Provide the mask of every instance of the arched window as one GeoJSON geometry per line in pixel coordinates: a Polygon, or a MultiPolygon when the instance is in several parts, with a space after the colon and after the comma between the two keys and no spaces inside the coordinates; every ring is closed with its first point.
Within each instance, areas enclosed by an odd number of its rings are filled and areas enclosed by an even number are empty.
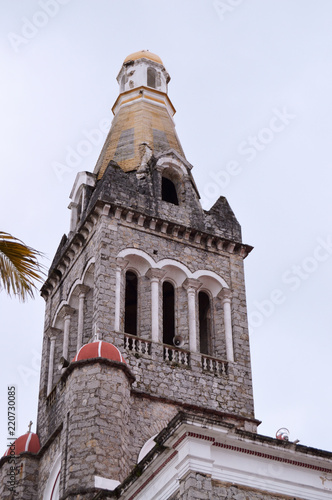
{"type": "Polygon", "coordinates": [[[163,284],[163,344],[173,345],[173,340],[175,333],[175,293],[173,285],[169,282],[165,281],[163,284]]]}
{"type": "Polygon", "coordinates": [[[138,295],[138,281],[137,277],[135,273],[131,271],[126,271],[125,296],[125,321],[124,328],[126,333],[133,335],[137,335],[137,317],[138,295]]]}
{"type": "Polygon", "coordinates": [[[60,481],[61,458],[60,454],[56,459],[53,465],[48,479],[45,488],[44,492],[43,499],[48,500],[58,500],[60,497],[59,491],[60,481]]]}
{"type": "Polygon", "coordinates": [[[200,352],[204,354],[209,354],[210,352],[211,325],[211,312],[210,299],[207,293],[201,291],[198,295],[199,315],[199,326],[200,348],[200,352]]]}
{"type": "Polygon", "coordinates": [[[156,70],[153,68],[149,67],[147,71],[147,86],[149,87],[156,88],[156,70]]]}
{"type": "Polygon", "coordinates": [[[162,177],[162,200],[171,203],[175,205],[179,205],[177,193],[175,185],[171,180],[165,177],[162,177]]]}

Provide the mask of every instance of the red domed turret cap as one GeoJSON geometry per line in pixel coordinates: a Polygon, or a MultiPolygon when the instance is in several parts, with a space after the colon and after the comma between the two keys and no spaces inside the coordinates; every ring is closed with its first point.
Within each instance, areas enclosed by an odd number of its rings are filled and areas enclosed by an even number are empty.
{"type": "Polygon", "coordinates": [[[7,449],[4,456],[8,456],[12,454],[11,451],[15,452],[16,456],[24,452],[38,453],[40,449],[40,444],[39,439],[37,434],[29,432],[17,438],[12,446],[7,449]]]}
{"type": "Polygon", "coordinates": [[[126,363],[123,357],[118,348],[116,348],[113,344],[103,341],[96,341],[84,345],[80,349],[76,355],[71,362],[99,357],[105,358],[110,360],[119,362],[126,363]]]}

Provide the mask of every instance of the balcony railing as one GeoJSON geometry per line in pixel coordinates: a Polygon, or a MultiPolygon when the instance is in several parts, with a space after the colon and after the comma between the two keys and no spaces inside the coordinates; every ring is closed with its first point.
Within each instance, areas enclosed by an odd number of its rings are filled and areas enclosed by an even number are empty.
{"type": "Polygon", "coordinates": [[[178,365],[190,367],[190,353],[187,351],[181,349],[173,348],[174,347],[164,345],[164,360],[167,361],[178,364],[178,365]]]}
{"type": "Polygon", "coordinates": [[[125,349],[132,351],[138,354],[146,354],[151,355],[151,341],[126,334],[124,336],[124,345],[125,349]]]}
{"type": "MultiPolygon", "coordinates": [[[[124,334],[124,348],[127,350],[132,352],[137,357],[140,355],[151,356],[153,348],[159,350],[162,346],[163,352],[163,358],[166,362],[183,367],[191,368],[190,352],[186,350],[177,348],[166,344],[154,344],[149,340],[138,337],[128,334],[124,334]]],[[[201,357],[201,366],[203,371],[212,373],[219,376],[228,376],[229,366],[227,361],[216,358],[203,354],[195,353],[195,358],[199,363],[199,357],[201,357]]]]}
{"type": "Polygon", "coordinates": [[[202,355],[202,368],[204,371],[208,371],[213,373],[217,375],[221,375],[224,376],[228,375],[228,362],[226,361],[210,357],[211,356],[202,355]]]}

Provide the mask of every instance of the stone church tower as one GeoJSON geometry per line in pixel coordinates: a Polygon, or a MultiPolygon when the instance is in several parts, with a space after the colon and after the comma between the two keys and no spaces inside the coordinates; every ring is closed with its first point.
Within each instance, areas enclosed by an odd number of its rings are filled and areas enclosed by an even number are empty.
{"type": "MultiPolygon", "coordinates": [[[[208,212],[202,209],[192,172],[176,133],[173,118],[175,110],[168,96],[169,76],[160,58],[149,51],[141,51],[127,56],[117,78],[121,90],[113,108],[114,117],[111,128],[93,173],[82,172],[77,175],[70,197],[71,222],[68,236],[63,236],[42,291],[46,307],[39,399],[37,434],[28,433],[17,440],[14,450],[19,471],[15,498],[48,500],[114,498],[144,500],[214,498],[254,499],[297,498],[328,499],[327,494],[317,476],[332,474],[331,453],[303,451],[302,461],[294,456],[302,451],[294,444],[258,435],[254,413],[243,261],[253,247],[242,243],[240,226],[225,198],[220,197],[208,212]],[[270,467],[273,460],[283,463],[287,476],[271,477],[270,467]],[[295,464],[302,464],[309,479],[302,480],[303,468],[295,464]]],[[[10,452],[0,462],[2,476],[1,499],[12,498],[12,493],[5,484],[10,452]]]]}

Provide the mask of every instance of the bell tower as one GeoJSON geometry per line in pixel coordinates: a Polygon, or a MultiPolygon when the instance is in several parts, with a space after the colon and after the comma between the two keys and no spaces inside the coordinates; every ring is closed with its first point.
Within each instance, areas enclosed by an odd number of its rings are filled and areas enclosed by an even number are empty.
{"type": "Polygon", "coordinates": [[[226,199],[221,196],[208,212],[202,209],[191,166],[186,158],[175,130],[173,118],[175,109],[168,95],[169,76],[160,58],[149,51],[141,51],[126,57],[117,78],[121,90],[113,107],[114,119],[93,173],[82,172],[77,175],[70,197],[71,220],[69,234],[63,236],[42,290],[46,305],[37,430],[41,448],[39,463],[38,498],[98,498],[90,495],[103,489],[111,491],[123,483],[141,458],[143,445],[161,431],[181,412],[189,412],[193,419],[211,418],[220,423],[255,433],[258,423],[254,415],[243,261],[253,247],[242,243],[240,226],[226,199]]]}
{"type": "Polygon", "coordinates": [[[38,412],[37,435],[29,431],[14,441],[0,461],[0,499],[39,500],[93,500],[118,498],[124,500],[174,500],[222,498],[238,498],[328,500],[331,496],[332,454],[290,442],[279,436],[275,439],[258,434],[254,411],[243,262],[252,248],[242,242],[240,226],[226,199],[221,196],[209,211],[203,210],[192,173],[192,166],[185,157],[172,120],[175,110],[168,96],[169,76],[160,58],[149,51],[141,51],[126,57],[118,76],[120,92],[113,107],[114,119],[94,171],[78,173],[70,195],[70,231],[61,241],[41,291],[46,303],[38,412]]]}

